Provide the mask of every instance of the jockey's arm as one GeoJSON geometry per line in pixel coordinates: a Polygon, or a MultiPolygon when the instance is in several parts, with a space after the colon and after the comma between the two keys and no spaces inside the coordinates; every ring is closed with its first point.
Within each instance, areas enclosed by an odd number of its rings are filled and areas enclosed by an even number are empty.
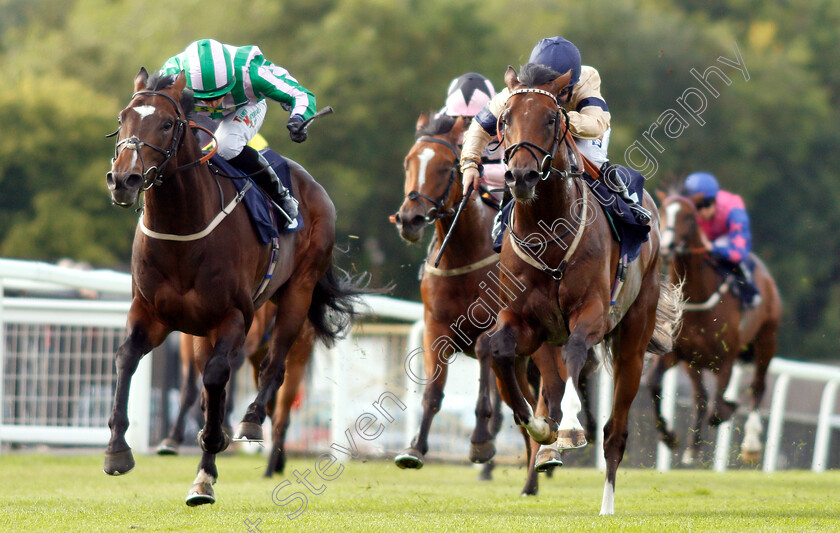
{"type": "Polygon", "coordinates": [[[474,189],[478,188],[480,177],[480,170],[478,166],[489,143],[497,131],[497,120],[503,109],[509,94],[509,90],[505,89],[493,97],[488,103],[474,118],[464,136],[460,162],[463,179],[463,189],[465,193],[471,183],[474,189]]]}
{"type": "Polygon", "coordinates": [[[716,242],[711,252],[722,257],[733,263],[738,263],[747,258],[751,248],[751,235],[749,218],[746,211],[740,208],[734,208],[729,214],[727,218],[728,238],[721,243],[716,242]]]}
{"type": "Polygon", "coordinates": [[[304,121],[313,116],[316,111],[316,99],[313,93],[300,84],[284,69],[263,58],[263,62],[255,69],[251,68],[251,80],[254,88],[254,92],[280,103],[288,111],[290,116],[300,115],[304,121]]]}
{"type": "Polygon", "coordinates": [[[583,66],[580,81],[574,86],[570,102],[565,106],[568,110],[570,128],[575,137],[586,139],[598,139],[609,129],[611,117],[608,107],[600,91],[601,81],[597,70],[589,66],[583,66]]]}

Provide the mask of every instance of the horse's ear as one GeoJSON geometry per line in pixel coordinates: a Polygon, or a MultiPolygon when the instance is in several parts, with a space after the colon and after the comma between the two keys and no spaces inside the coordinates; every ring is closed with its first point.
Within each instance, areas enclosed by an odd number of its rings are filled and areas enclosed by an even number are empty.
{"type": "Polygon", "coordinates": [[[512,66],[508,66],[504,77],[505,83],[508,88],[512,90],[519,82],[517,74],[515,70],[512,66]]]}
{"type": "Polygon", "coordinates": [[[550,92],[559,95],[560,92],[568,86],[571,79],[572,73],[571,69],[564,74],[550,82],[550,92]]]}
{"type": "Polygon", "coordinates": [[[416,132],[424,128],[428,125],[430,121],[428,113],[422,112],[419,116],[417,120],[416,127],[416,132]]]}
{"type": "Polygon", "coordinates": [[[664,200],[669,196],[666,192],[661,189],[656,188],[658,189],[655,190],[656,197],[659,199],[660,203],[665,201],[664,200]]]}
{"type": "Polygon", "coordinates": [[[178,75],[173,86],[175,90],[179,93],[183,92],[183,91],[186,86],[186,79],[185,74],[183,70],[181,70],[178,75]]]}
{"type": "Polygon", "coordinates": [[[134,91],[137,92],[145,89],[145,85],[149,75],[145,68],[141,67],[138,73],[135,77],[134,82],[134,91]]]}

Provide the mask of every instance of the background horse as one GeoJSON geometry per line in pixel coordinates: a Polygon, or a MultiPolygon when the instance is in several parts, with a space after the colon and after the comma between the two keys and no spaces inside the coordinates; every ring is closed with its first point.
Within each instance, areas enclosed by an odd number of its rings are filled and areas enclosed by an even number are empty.
{"type": "Polygon", "coordinates": [[[363,292],[348,281],[336,279],[332,266],[336,211],[326,192],[299,164],[289,161],[294,189],[300,201],[305,230],[281,235],[275,248],[260,243],[245,210],[235,208],[239,196],[233,182],[213,177],[182,110],[193,108],[192,96],[184,93],[185,75],[158,78],[141,69],[134,81],[134,96],[119,116],[120,125],[112,166],[106,177],[113,203],[127,208],[134,205],[145,190],[145,207],[135,235],[132,254],[132,301],[127,320],[127,340],[116,350],[116,391],[110,420],[111,436],[105,455],[104,472],[114,475],[127,473],[136,463],[125,439],[129,383],[140,359],[174,330],[206,338],[212,347],[203,372],[205,424],[197,439],[203,451],[196,479],[186,498],[188,506],[215,502],[212,486],[218,476],[214,456],[228,447],[231,438],[223,429],[226,385],[231,373],[230,362],[239,355],[255,310],[271,297],[278,309],[267,358],[260,371],[258,391],[234,437],[261,442],[266,406],[284,379],[286,356],[308,317],[319,337],[331,343],[353,316],[352,298],[363,292]]]}
{"type": "MultiPolygon", "coordinates": [[[[265,477],[270,477],[275,472],[282,473],[285,465],[285,435],[289,424],[291,407],[301,384],[306,366],[310,358],[314,343],[314,329],[307,323],[288,353],[284,380],[275,397],[271,399],[267,407],[272,421],[272,446],[265,477]]],[[[180,337],[180,351],[182,375],[178,413],[168,437],[162,440],[157,449],[158,455],[177,455],[179,447],[183,441],[186,418],[197,398],[199,390],[195,380],[202,372],[206,361],[196,354],[209,354],[208,347],[202,338],[182,333],[180,337]]],[[[259,366],[267,355],[270,332],[276,310],[275,304],[268,302],[255,312],[253,321],[246,338],[243,350],[245,357],[231,363],[231,375],[234,376],[246,358],[251,362],[255,382],[258,386],[259,366]]],[[[232,427],[229,420],[235,397],[235,378],[228,382],[225,421],[226,430],[232,427]]]]}
{"type": "MultiPolygon", "coordinates": [[[[499,120],[505,148],[506,182],[516,200],[502,250],[503,280],[509,288],[523,286],[516,299],[502,295],[504,305],[498,316],[498,325],[490,341],[494,367],[512,401],[515,417],[541,445],[540,454],[549,457],[563,449],[585,445],[584,431],[577,417],[581,407],[579,377],[590,352],[596,344],[604,342],[612,357],[614,396],[612,413],[604,429],[604,452],[607,470],[600,514],[613,514],[616,472],[626,449],[628,412],[639,387],[645,351],[669,352],[681,301],[678,288],[661,287],[658,227],[653,227],[639,257],[629,264],[623,288],[611,306],[611,290],[619,262],[619,243],[612,238],[610,225],[585,183],[571,171],[569,150],[576,150],[558,94],[569,84],[571,71],[555,79],[556,73],[539,65],[527,64],[519,77],[511,66],[504,77],[510,96],[499,120]],[[538,364],[547,398],[549,418],[534,414],[522,394],[514,372],[516,357],[530,355],[545,341],[562,346],[562,359],[569,373],[565,388],[555,365],[538,364]]],[[[656,206],[646,192],[642,203],[651,211],[656,206]]],[[[578,168],[583,167],[579,152],[575,156],[578,168]]]]}
{"type": "Polygon", "coordinates": [[[657,357],[648,378],[657,416],[657,426],[665,443],[673,450],[679,445],[676,435],[668,430],[661,414],[661,385],[663,372],[678,362],[683,362],[692,382],[695,394],[695,420],[689,444],[683,455],[683,464],[691,464],[698,458],[706,423],[715,426],[729,419],[737,406],[723,398],[731,377],[732,367],[739,355],[755,361],[755,374],[751,385],[752,405],[747,421],[741,451],[744,461],[757,461],[762,454],[761,421],[758,411],[765,389],[766,374],[771,358],[776,354],[777,338],[782,308],[778,289],[766,266],[754,255],[750,255],[755,264],[754,278],[763,300],[758,307],[742,311],[740,298],[729,290],[734,280],[722,276],[713,264],[703,244],[695,206],[690,198],[660,192],[660,223],[662,235],[661,247],[663,257],[670,260],[669,273],[671,281],[684,280],[687,300],[682,331],[675,341],[673,354],[657,357]],[[716,374],[717,388],[711,411],[707,413],[707,395],[702,378],[703,368],[716,374]]]}
{"type": "MultiPolygon", "coordinates": [[[[475,197],[466,204],[437,269],[433,264],[453,220],[455,207],[463,195],[458,165],[460,153],[458,146],[465,127],[464,119],[441,116],[431,121],[422,113],[417,123],[417,140],[405,158],[405,200],[393,218],[402,239],[412,243],[420,241],[427,225],[433,224],[435,233],[423,270],[421,286],[425,326],[423,338],[424,369],[426,374],[421,425],[409,448],[397,455],[395,461],[400,468],[421,468],[428,449],[428,436],[433,417],[441,409],[449,359],[459,352],[478,358],[480,368],[475,430],[471,436],[470,461],[486,464],[481,477],[489,480],[492,466],[489,462],[495,453],[494,439],[501,426],[501,401],[498,394],[492,380],[489,354],[476,350],[476,339],[491,327],[498,309],[494,294],[498,289],[498,254],[494,252],[490,229],[497,210],[475,197]]],[[[529,472],[522,494],[536,494],[538,487],[537,474],[533,467],[529,436],[523,431],[529,472]]],[[[530,404],[535,405],[534,392],[528,383],[525,361],[515,370],[530,404]]]]}

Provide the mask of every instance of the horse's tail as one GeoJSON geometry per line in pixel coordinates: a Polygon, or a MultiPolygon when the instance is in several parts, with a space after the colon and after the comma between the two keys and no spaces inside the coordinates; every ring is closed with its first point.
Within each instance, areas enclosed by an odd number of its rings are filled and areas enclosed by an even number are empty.
{"type": "Polygon", "coordinates": [[[335,266],[331,265],[316,285],[314,290],[311,304],[308,313],[308,317],[315,330],[317,338],[329,346],[342,337],[350,323],[361,314],[357,308],[361,302],[361,296],[365,294],[374,294],[383,292],[389,289],[378,290],[368,288],[369,275],[363,274],[355,277],[335,266]]]}
{"type": "Polygon", "coordinates": [[[663,279],[660,289],[660,293],[656,313],[656,323],[653,335],[646,350],[652,354],[663,355],[672,351],[675,338],[680,330],[685,301],[682,292],[683,282],[673,284],[663,279]]]}

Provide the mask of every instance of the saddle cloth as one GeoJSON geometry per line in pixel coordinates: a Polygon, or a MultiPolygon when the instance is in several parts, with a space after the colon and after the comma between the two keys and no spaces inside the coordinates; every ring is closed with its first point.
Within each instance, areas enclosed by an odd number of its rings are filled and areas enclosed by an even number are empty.
{"type": "MultiPolygon", "coordinates": [[[[258,186],[254,185],[245,193],[244,202],[254,228],[262,244],[268,244],[282,233],[291,233],[299,231],[303,228],[303,219],[300,214],[291,224],[286,224],[286,219],[275,214],[266,194],[258,186]]],[[[265,149],[260,152],[271,165],[284,186],[294,195],[290,174],[290,169],[286,159],[270,149],[265,149]]],[[[208,163],[222,174],[228,176],[244,176],[244,173],[219,156],[214,156],[208,163]]],[[[243,187],[249,178],[244,178],[231,179],[239,192],[243,187]]]]}

